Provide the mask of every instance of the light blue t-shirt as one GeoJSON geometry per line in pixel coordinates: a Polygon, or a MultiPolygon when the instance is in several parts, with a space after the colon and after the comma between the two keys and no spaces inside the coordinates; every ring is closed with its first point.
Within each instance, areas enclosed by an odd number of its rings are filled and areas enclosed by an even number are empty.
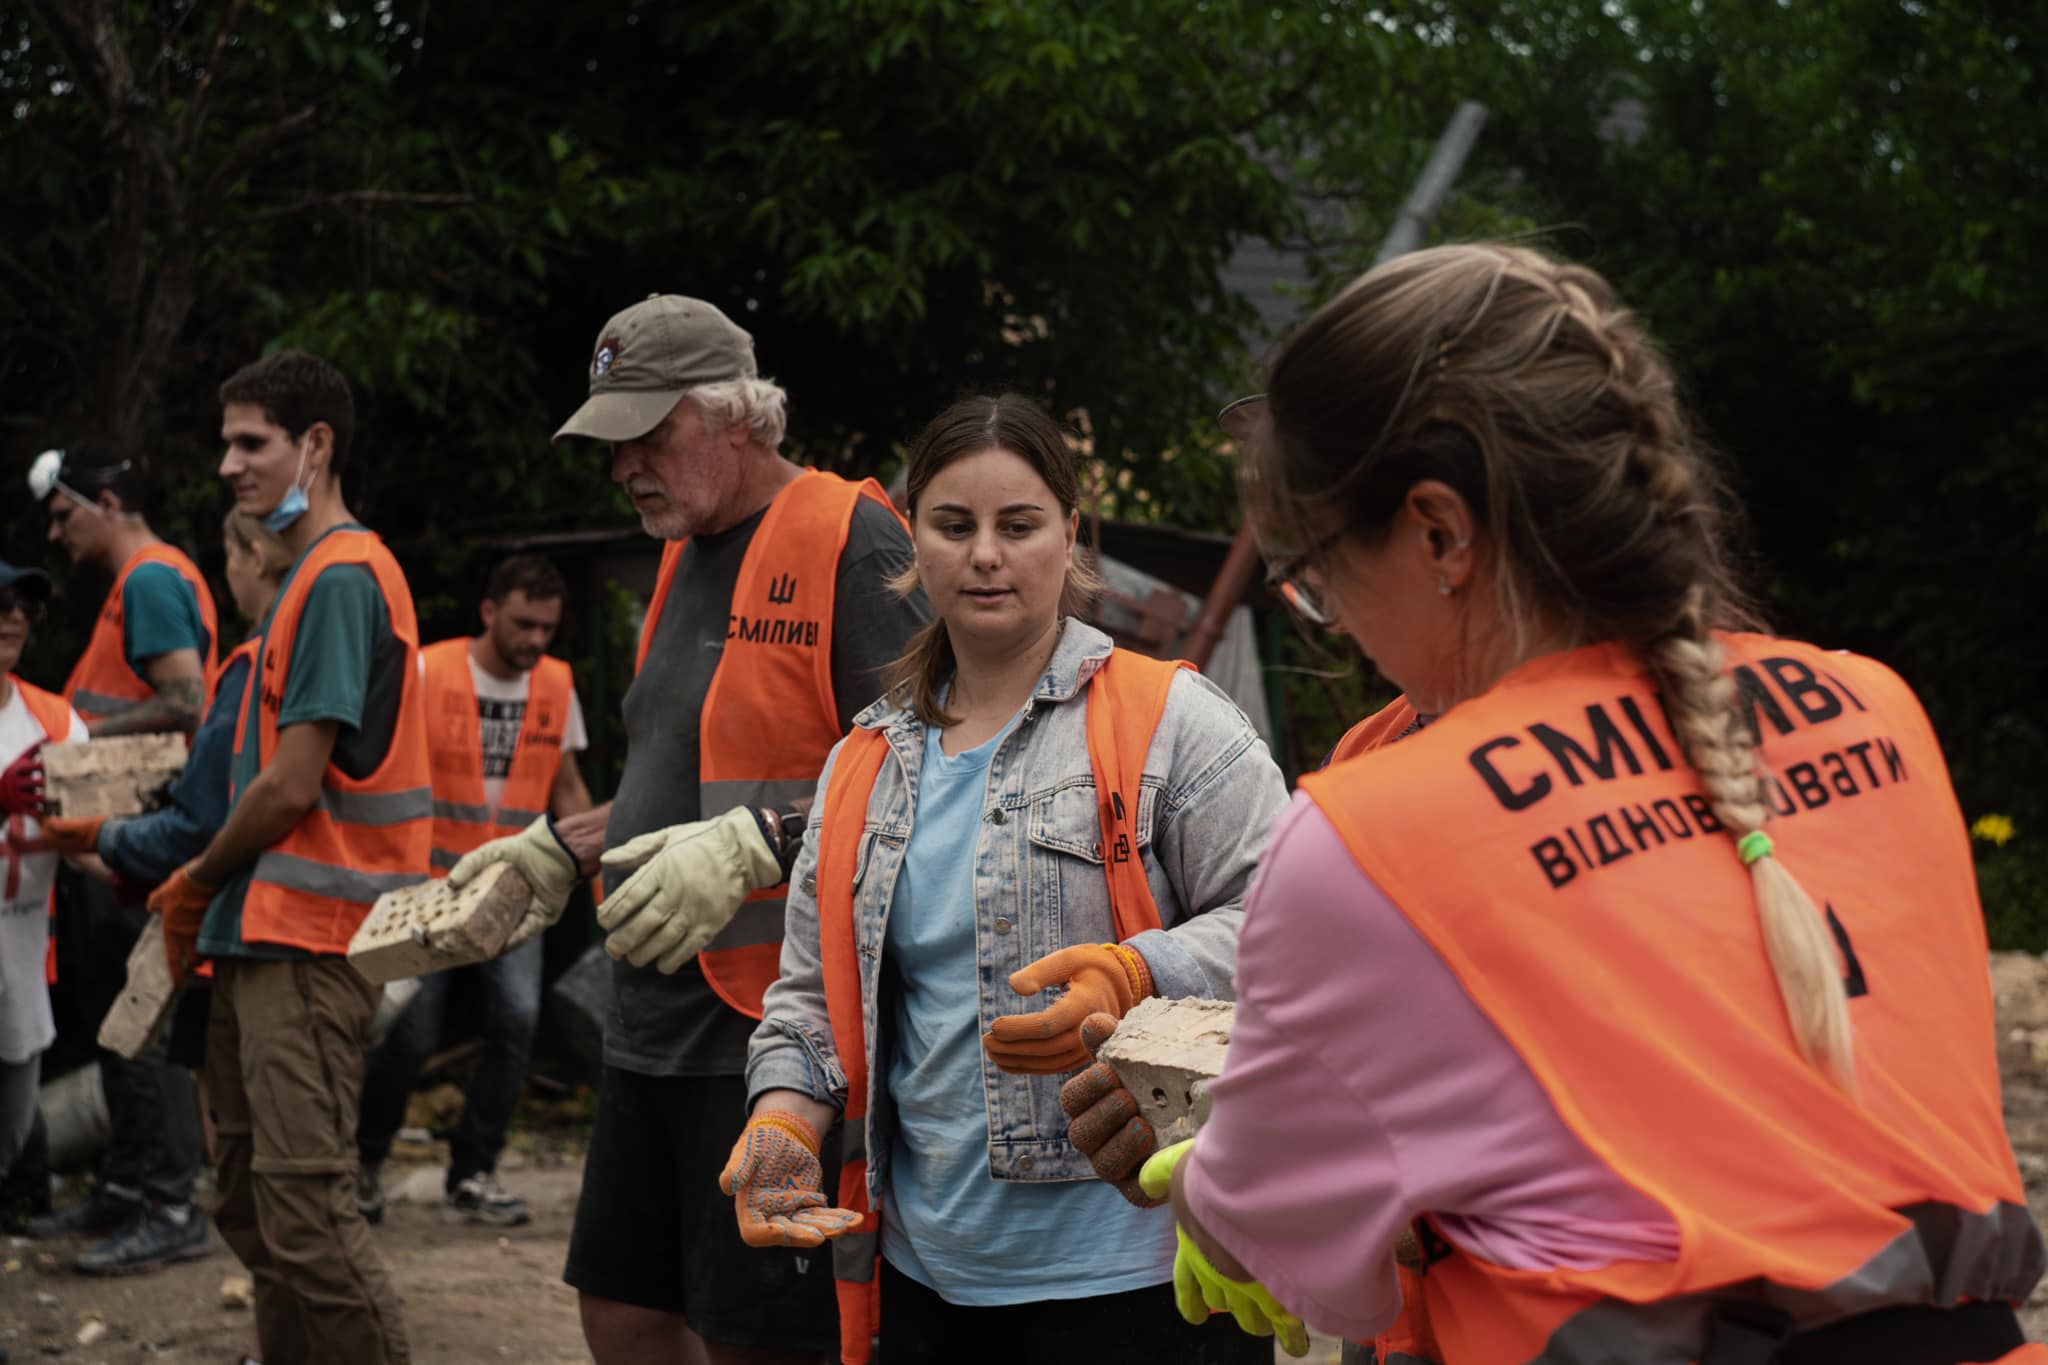
{"type": "Polygon", "coordinates": [[[976,749],[947,757],[937,728],[929,729],[912,830],[896,884],[885,934],[885,962],[895,983],[893,1048],[886,1062],[887,1085],[897,1120],[884,1199],[883,1254],[897,1269],[958,1305],[992,1306],[1125,1292],[1171,1281],[1174,1238],[1168,1209],[1139,1210],[1103,1182],[1000,1182],[991,1178],[978,1013],[973,857],[992,755],[1015,721],[976,749]]]}

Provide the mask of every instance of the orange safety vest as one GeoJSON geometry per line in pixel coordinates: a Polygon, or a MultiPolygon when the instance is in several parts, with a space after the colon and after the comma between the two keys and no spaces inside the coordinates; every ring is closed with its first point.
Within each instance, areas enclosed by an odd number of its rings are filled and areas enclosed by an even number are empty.
{"type": "Polygon", "coordinates": [[[471,637],[463,636],[423,646],[426,721],[432,776],[433,808],[432,868],[435,876],[445,875],[463,855],[494,838],[516,834],[547,813],[559,768],[573,690],[572,670],[566,661],[545,655],[529,675],[528,698],[500,802],[494,812],[485,795],[478,700],[470,665],[471,637]]]}
{"type": "Polygon", "coordinates": [[[1418,714],[1404,695],[1396,698],[1378,711],[1358,722],[1341,737],[1325,762],[1326,767],[1381,747],[1402,736],[1418,720],[1418,714]]]}
{"type": "Polygon", "coordinates": [[[372,573],[386,603],[392,631],[404,646],[401,699],[389,748],[380,766],[365,778],[352,778],[330,762],[323,774],[319,801],[290,832],[257,857],[243,906],[243,939],[300,947],[316,953],[342,953],[379,894],[419,882],[428,875],[431,834],[431,795],[425,719],[417,667],[418,633],[412,596],[402,570],[378,536],[366,530],[341,529],[328,532],[303,556],[275,605],[245,697],[235,745],[240,754],[250,704],[258,704],[258,758],[266,766],[276,752],[278,722],[295,636],[306,599],[322,570],[338,565],[362,565],[372,573]]]}
{"type": "Polygon", "coordinates": [[[137,551],[122,568],[104,602],[85,651],[77,661],[65,685],[62,696],[90,723],[134,708],[154,696],[153,687],[137,677],[125,658],[123,592],[130,575],[143,564],[158,563],[171,567],[192,588],[208,638],[207,652],[201,660],[201,676],[210,682],[214,670],[219,638],[217,614],[210,589],[194,563],[180,550],[167,544],[152,543],[137,551]]]}
{"type": "Polygon", "coordinates": [[[260,635],[252,635],[229,652],[209,674],[207,684],[209,695],[217,694],[221,680],[238,659],[247,659],[253,668],[249,677],[254,678],[254,667],[261,641],[260,635]]]}
{"type": "MultiPolygon", "coordinates": [[[[1443,1356],[1422,1310],[1422,1283],[1418,1268],[1397,1260],[1396,1273],[1402,1306],[1394,1325],[1373,1339],[1371,1360],[1378,1365],[1441,1365],[1443,1356]]],[[[1325,768],[1379,748],[1405,736],[1419,716],[1405,696],[1397,696],[1392,702],[1353,725],[1339,741],[1324,764],[1325,768]]]]}
{"type": "MultiPolygon", "coordinates": [[[[76,738],[72,721],[72,706],[62,697],[30,684],[10,673],[7,680],[18,690],[26,707],[48,741],[59,743],[69,742],[76,738]]],[[[57,969],[54,933],[46,940],[45,970],[46,982],[53,985],[57,979],[57,969]]],[[[55,916],[54,889],[48,906],[51,919],[55,916]]]]}
{"type": "MultiPolygon", "coordinates": [[[[895,514],[884,490],[872,479],[857,484],[820,471],[806,471],[776,495],[749,543],[733,590],[725,647],[702,702],[699,720],[699,819],[708,819],[741,805],[781,809],[812,794],[826,758],[841,736],[831,671],[835,588],[840,558],[859,499],[868,498],[895,514]]],[[[758,1021],[763,994],[779,973],[786,885],[752,893],[734,917],[697,959],[711,988],[731,1007],[758,1021]]],[[[647,657],[687,540],[667,543],[639,640],[636,673],[647,657]]]]}
{"type": "MultiPolygon", "coordinates": [[[[1533,661],[1407,740],[1301,780],[1362,868],[1405,914],[1522,1057],[1571,1131],[1622,1180],[1669,1211],[1682,1236],[1676,1260],[1515,1271],[1445,1243],[1421,1279],[1426,1319],[1454,1365],[1698,1358],[1716,1299],[1769,1297],[1801,1329],[1883,1307],[2024,1298],[2043,1257],[2002,1121],[1985,940],[1967,835],[1933,731],[1911,690],[1879,663],[1753,634],[1726,638],[1737,686],[1759,735],[1776,850],[1830,920],[1851,1000],[1860,1098],[1842,1093],[1800,1058],[1762,942],[1749,878],[1666,722],[1651,677],[1628,649],[1601,644],[1533,661]]],[[[2006,1357],[2048,1360],[2039,1346],[2006,1357]]]]}
{"type": "MultiPolygon", "coordinates": [[[[825,797],[816,874],[821,972],[833,1043],[848,1084],[841,1130],[841,1165],[837,1206],[865,1215],[859,1227],[832,1242],[843,1365],[866,1365],[878,1322],[879,1212],[868,1203],[865,1121],[868,1104],[867,1058],[853,900],[853,876],[874,784],[890,748],[881,729],[855,729],[841,747],[825,797]]],[[[1144,762],[1176,672],[1193,666],[1116,649],[1088,681],[1086,732],[1114,923],[1119,942],[1162,925],[1136,849],[1136,814],[1144,762]]]]}

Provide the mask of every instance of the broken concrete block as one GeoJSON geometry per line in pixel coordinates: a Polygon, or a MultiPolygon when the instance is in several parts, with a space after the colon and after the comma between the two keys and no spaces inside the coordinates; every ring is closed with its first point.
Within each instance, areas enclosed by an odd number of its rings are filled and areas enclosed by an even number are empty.
{"type": "Polygon", "coordinates": [[[508,863],[493,863],[456,893],[442,877],[381,895],[351,941],[348,958],[368,981],[377,984],[486,960],[498,956],[522,916],[530,894],[525,878],[508,863]]]}
{"type": "Polygon", "coordinates": [[[102,1021],[98,1034],[98,1045],[132,1061],[149,1048],[168,1025],[174,1015],[183,987],[172,983],[163,942],[160,917],[151,914],[128,957],[126,982],[102,1021]]]}
{"type": "Polygon", "coordinates": [[[1154,997],[1140,1002],[1126,1015],[1097,1055],[1112,1065],[1137,1102],[1142,1116],[1152,1124],[1162,1147],[1193,1136],[1211,1111],[1208,1083],[1222,1073],[1234,1018],[1234,1003],[1195,999],[1164,1000],[1154,997]]]}
{"type": "Polygon", "coordinates": [[[51,814],[73,818],[97,815],[123,816],[144,813],[161,804],[163,794],[185,764],[186,742],[181,733],[110,736],[88,742],[47,745],[41,750],[46,780],[46,803],[51,814]]]}

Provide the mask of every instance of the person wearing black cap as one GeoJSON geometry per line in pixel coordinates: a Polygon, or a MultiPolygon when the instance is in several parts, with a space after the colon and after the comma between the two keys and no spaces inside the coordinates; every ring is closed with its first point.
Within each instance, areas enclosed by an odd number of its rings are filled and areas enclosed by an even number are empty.
{"type": "Polygon", "coordinates": [[[573,883],[603,867],[607,892],[599,913],[615,963],[600,1102],[564,1278],[579,1291],[586,1340],[597,1363],[821,1361],[839,1341],[828,1252],[750,1249],[739,1239],[732,1200],[717,1193],[716,1178],[745,1120],[747,1045],[779,963],[784,884],[804,827],[795,806],[811,796],[827,752],[881,688],[880,670],[900,653],[929,614],[921,593],[899,598],[887,585],[912,563],[909,536],[878,486],[802,469],[779,454],[787,396],[757,371],[752,337],[709,302],[659,294],[613,316],[599,333],[588,371],[588,400],[555,434],[609,443],[611,477],[627,490],[647,532],[668,542],[641,636],[638,673],[623,702],[629,752],[614,801],[585,815],[534,824],[467,854],[448,879],[458,887],[494,860],[513,861],[534,891],[517,943],[558,918],[573,883]]]}
{"type": "Polygon", "coordinates": [[[42,744],[86,738],[85,723],[61,697],[25,682],[13,674],[28,640],[32,619],[39,616],[51,592],[46,574],[0,562],[0,832],[6,863],[4,893],[0,893],[0,1178],[5,1176],[27,1140],[35,1118],[42,1053],[55,1039],[46,975],[50,900],[59,856],[43,840],[39,823],[43,797],[42,744]]]}

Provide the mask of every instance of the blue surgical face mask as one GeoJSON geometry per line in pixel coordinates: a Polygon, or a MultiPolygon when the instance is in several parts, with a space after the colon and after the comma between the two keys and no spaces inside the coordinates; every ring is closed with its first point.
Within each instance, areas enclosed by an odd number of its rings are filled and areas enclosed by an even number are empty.
{"type": "Polygon", "coordinates": [[[262,518],[264,525],[273,532],[281,533],[298,520],[309,509],[309,502],[300,482],[304,472],[307,455],[306,445],[302,442],[300,446],[300,459],[291,485],[276,507],[262,518]]]}

